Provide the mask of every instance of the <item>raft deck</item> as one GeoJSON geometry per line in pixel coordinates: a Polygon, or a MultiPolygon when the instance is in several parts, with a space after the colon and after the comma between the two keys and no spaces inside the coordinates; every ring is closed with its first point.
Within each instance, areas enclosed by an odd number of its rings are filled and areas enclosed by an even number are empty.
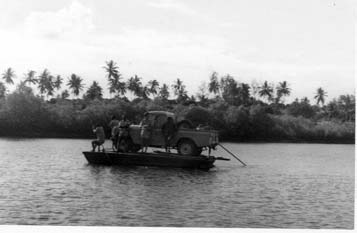
{"type": "Polygon", "coordinates": [[[156,153],[125,153],[112,151],[98,152],[87,151],[83,153],[88,162],[92,164],[108,165],[131,166],[146,166],[167,167],[184,168],[205,169],[209,169],[213,167],[216,160],[230,160],[225,158],[219,157],[199,155],[200,156],[189,156],[171,153],[162,152],[156,153]]]}

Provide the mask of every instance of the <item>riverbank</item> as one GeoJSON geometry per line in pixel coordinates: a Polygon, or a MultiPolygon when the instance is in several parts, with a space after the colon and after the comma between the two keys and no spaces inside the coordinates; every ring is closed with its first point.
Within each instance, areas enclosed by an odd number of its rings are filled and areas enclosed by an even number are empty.
{"type": "MultiPolygon", "coordinates": [[[[157,98],[153,99],[135,99],[131,101],[124,98],[87,100],[83,99],[70,100],[57,98],[46,101],[42,98],[31,93],[18,90],[0,101],[0,137],[54,138],[85,138],[90,139],[94,137],[91,129],[95,123],[104,126],[108,138],[110,134],[110,130],[107,126],[113,115],[118,117],[125,115],[132,124],[139,124],[145,111],[161,110],[171,112],[175,114],[177,122],[186,119],[191,122],[193,127],[208,125],[219,131],[220,141],[243,142],[284,142],[307,143],[328,143],[355,144],[355,119],[351,117],[345,117],[341,109],[340,114],[330,113],[328,109],[315,106],[307,105],[302,109],[301,113],[292,111],[298,104],[285,105],[268,104],[258,101],[243,105],[232,105],[220,98],[208,100],[204,102],[186,102],[178,103],[174,101],[157,98]]],[[[348,111],[354,112],[354,109],[348,111]]]]}

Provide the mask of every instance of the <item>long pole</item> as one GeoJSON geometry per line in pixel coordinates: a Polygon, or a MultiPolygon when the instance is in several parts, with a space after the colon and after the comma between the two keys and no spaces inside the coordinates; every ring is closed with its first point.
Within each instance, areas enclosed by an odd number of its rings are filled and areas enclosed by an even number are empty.
{"type": "Polygon", "coordinates": [[[217,144],[225,150],[225,151],[231,155],[237,160],[245,166],[248,166],[236,156],[226,148],[222,145],[221,144],[217,144]]]}

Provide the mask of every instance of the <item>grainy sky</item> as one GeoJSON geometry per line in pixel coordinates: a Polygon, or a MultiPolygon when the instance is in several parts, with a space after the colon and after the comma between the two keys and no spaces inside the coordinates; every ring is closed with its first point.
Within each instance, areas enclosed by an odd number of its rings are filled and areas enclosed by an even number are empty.
{"type": "Polygon", "coordinates": [[[318,87],[323,87],[328,93],[328,100],[341,94],[354,93],[354,45],[355,41],[354,10],[355,5],[352,0],[271,0],[267,1],[219,0],[89,0],[58,0],[54,1],[38,0],[0,0],[0,71],[2,72],[8,67],[14,68],[17,75],[17,82],[24,77],[24,73],[31,69],[38,71],[48,68],[52,74],[59,74],[66,78],[72,73],[76,73],[85,79],[86,87],[95,79],[103,86],[107,85],[103,68],[104,62],[111,59],[117,62],[124,77],[128,78],[136,74],[143,78],[144,82],[155,78],[161,83],[171,84],[176,78],[182,79],[190,94],[196,93],[201,83],[208,80],[209,74],[216,70],[220,75],[231,74],[237,81],[250,83],[254,80],[258,82],[268,81],[276,84],[286,79],[292,89],[292,94],[288,101],[306,96],[312,99],[318,87]]]}

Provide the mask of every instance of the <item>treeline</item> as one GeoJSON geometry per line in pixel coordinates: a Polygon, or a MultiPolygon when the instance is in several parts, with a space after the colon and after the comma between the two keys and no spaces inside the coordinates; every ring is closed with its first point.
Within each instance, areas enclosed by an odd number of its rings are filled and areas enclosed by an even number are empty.
{"type": "Polygon", "coordinates": [[[54,76],[46,69],[37,76],[34,71],[30,71],[19,84],[14,92],[8,94],[6,85],[12,85],[15,77],[14,71],[10,68],[5,71],[2,76],[7,84],[0,83],[0,136],[51,137],[73,137],[84,138],[93,137],[91,130],[92,124],[99,123],[106,127],[112,115],[120,116],[124,114],[134,123],[138,123],[145,111],[156,110],[172,111],[182,119],[187,117],[195,126],[208,124],[219,131],[221,140],[242,141],[290,141],[313,142],[346,143],[354,143],[355,127],[355,95],[343,95],[325,104],[325,98],[327,94],[322,88],[318,88],[315,96],[316,104],[311,104],[308,98],[297,99],[289,104],[284,104],[284,97],[291,95],[291,89],[286,81],[282,81],[276,86],[266,81],[260,84],[254,83],[249,84],[237,82],[234,77],[227,75],[221,77],[215,72],[210,76],[208,81],[200,86],[197,94],[188,96],[185,85],[179,78],[170,86],[166,84],[161,85],[155,80],[150,80],[147,84],[143,84],[141,78],[135,75],[125,81],[119,72],[119,69],[113,61],[109,61],[104,68],[108,82],[108,88],[113,97],[109,99],[103,98],[103,90],[97,82],[93,82],[91,86],[84,92],[82,98],[78,98],[84,87],[82,78],[75,74],[70,75],[66,84],[76,99],[69,99],[69,90],[61,90],[63,82],[62,77],[58,75],[54,76]],[[131,92],[132,101],[126,97],[128,92],[131,92]]]}

